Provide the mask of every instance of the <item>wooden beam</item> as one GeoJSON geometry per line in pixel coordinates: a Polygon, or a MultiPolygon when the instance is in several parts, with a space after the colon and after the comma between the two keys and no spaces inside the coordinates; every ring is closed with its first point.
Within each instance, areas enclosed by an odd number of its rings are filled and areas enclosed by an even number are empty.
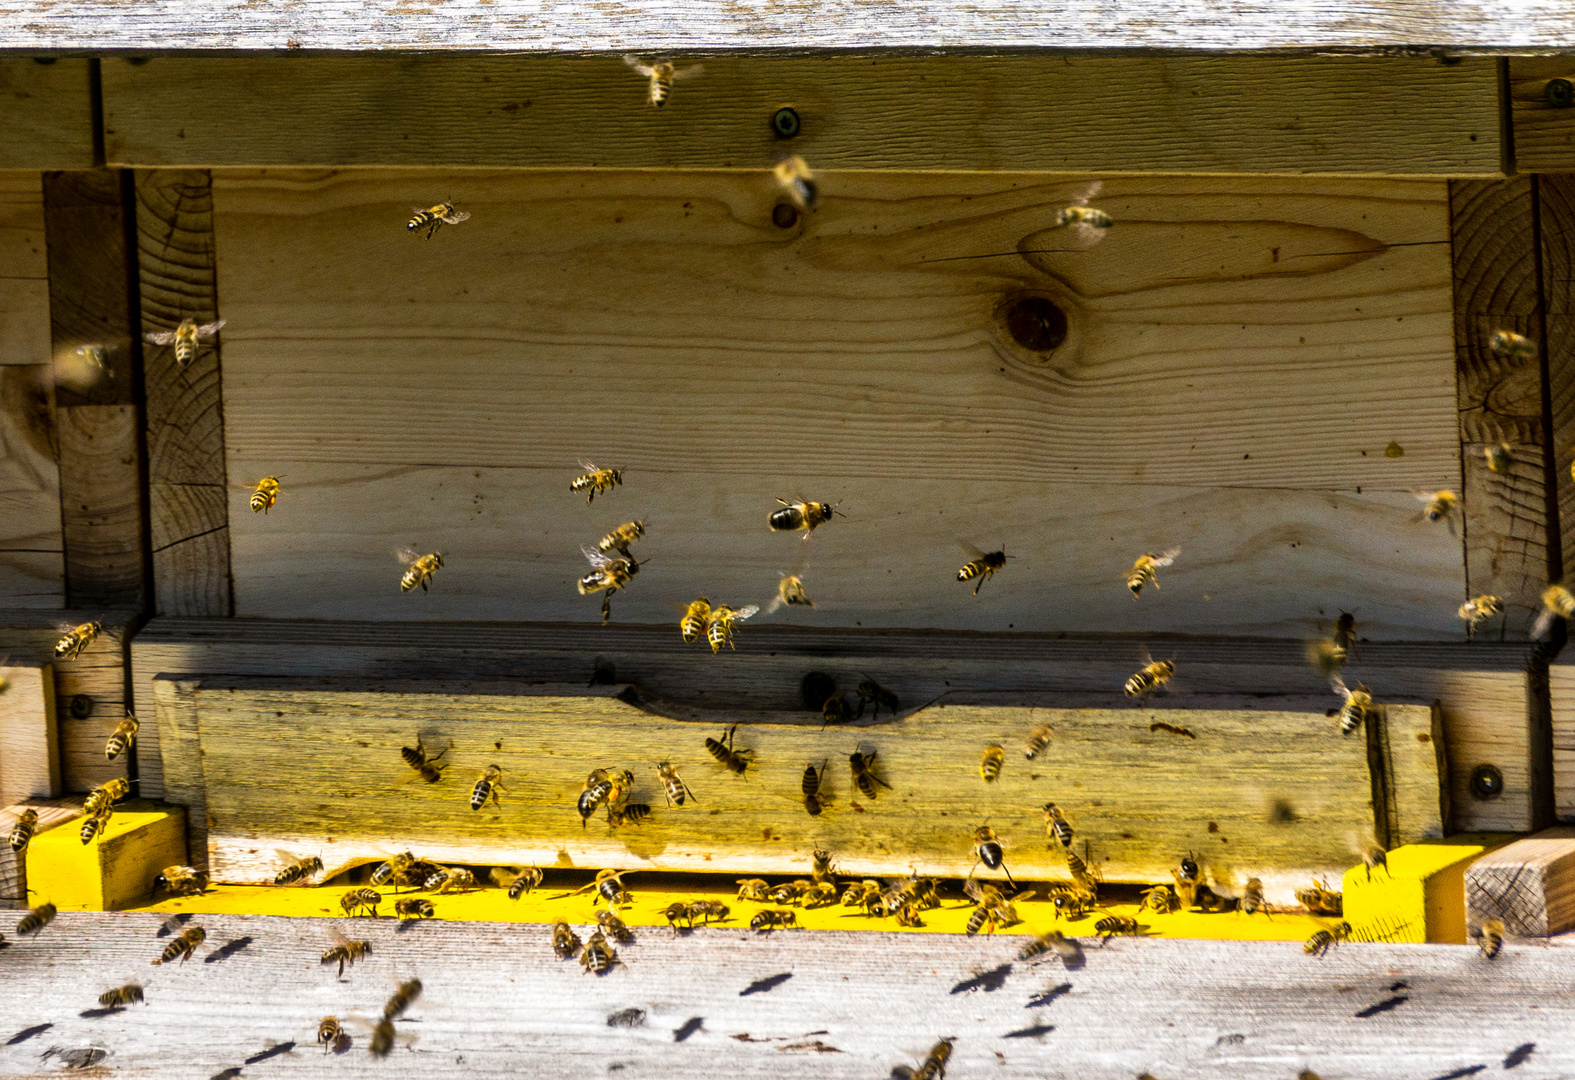
{"type": "Polygon", "coordinates": [[[1508,60],[1508,94],[1513,133],[1516,170],[1525,173],[1563,173],[1575,171],[1575,100],[1566,98],[1563,86],[1549,84],[1560,81],[1575,86],[1575,57],[1540,58],[1532,57],[1515,57],[1508,60]]]}
{"type": "Polygon", "coordinates": [[[1118,173],[1351,173],[1442,176],[1497,175],[1501,170],[1497,66],[1476,58],[1447,67],[1425,58],[1181,58],[1014,56],[707,58],[701,77],[681,81],[663,110],[646,104],[647,82],[616,57],[413,58],[386,56],[104,60],[106,152],[111,162],[137,166],[302,165],[466,165],[592,168],[768,169],[782,153],[798,152],[819,169],[1033,170],[1118,173]],[[772,126],[784,106],[795,110],[798,135],[785,141],[772,126]]]}
{"type": "MultiPolygon", "coordinates": [[[[53,800],[29,799],[0,809],[0,837],[9,837],[17,821],[26,810],[31,809],[37,811],[38,819],[35,835],[82,816],[83,797],[79,795],[53,800]]],[[[9,843],[0,843],[0,909],[12,909],[36,906],[38,900],[28,904],[25,849],[20,855],[13,851],[9,843]]]]}
{"type": "MultiPolygon", "coordinates": [[[[151,347],[144,350],[150,518],[155,608],[161,614],[188,616],[224,616],[232,613],[224,437],[219,345],[215,341],[184,368],[176,362],[173,347],[151,347]]],[[[211,185],[207,172],[187,170],[156,170],[137,174],[137,232],[142,326],[147,330],[172,331],[185,318],[204,324],[218,320],[211,185]]]]}
{"type": "Polygon", "coordinates": [[[95,163],[94,62],[83,58],[0,56],[0,99],[7,103],[0,115],[0,169],[42,170],[91,168],[95,163]]]}
{"type": "MultiPolygon", "coordinates": [[[[0,365],[47,365],[51,360],[48,278],[45,244],[41,174],[35,170],[0,172],[0,263],[6,288],[0,290],[0,365]]],[[[1,71],[9,61],[0,60],[1,71]]]]}
{"type": "Polygon", "coordinates": [[[1575,569],[1575,177],[1553,175],[1537,177],[1537,185],[1545,322],[1545,352],[1550,390],[1553,466],[1557,486],[1563,567],[1575,569]]]}
{"type": "Polygon", "coordinates": [[[1467,923],[1474,931],[1488,920],[1499,919],[1509,934],[1522,937],[1546,937],[1575,929],[1575,828],[1560,826],[1517,841],[1481,857],[1466,870],[1467,923]]]}
{"type": "Polygon", "coordinates": [[[55,798],[62,792],[53,675],[50,665],[38,666],[0,666],[0,802],[7,805],[31,798],[55,798]]]}

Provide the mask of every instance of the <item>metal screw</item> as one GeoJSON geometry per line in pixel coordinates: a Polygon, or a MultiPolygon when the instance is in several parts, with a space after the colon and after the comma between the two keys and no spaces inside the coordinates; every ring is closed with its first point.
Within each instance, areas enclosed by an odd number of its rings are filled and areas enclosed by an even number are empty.
{"type": "Polygon", "coordinates": [[[90,695],[78,694],[71,698],[68,707],[70,715],[74,718],[80,720],[88,719],[94,711],[94,700],[90,695]]]}
{"type": "Polygon", "coordinates": [[[779,203],[773,207],[772,216],[773,223],[779,228],[786,229],[793,227],[798,222],[798,210],[789,203],[779,203]]]}
{"type": "Polygon", "coordinates": [[[1491,800],[1500,797],[1504,790],[1504,778],[1499,768],[1491,764],[1480,764],[1473,770],[1470,779],[1470,787],[1475,797],[1482,800],[1491,800]]]}
{"type": "Polygon", "coordinates": [[[772,119],[772,127],[778,138],[785,139],[792,139],[800,133],[800,119],[796,111],[789,107],[783,107],[776,111],[772,119]]]}
{"type": "Polygon", "coordinates": [[[1027,349],[1038,352],[1050,352],[1062,344],[1067,334],[1068,324],[1065,314],[1056,304],[1044,297],[1026,297],[1012,302],[1005,312],[1006,327],[1017,343],[1027,349]]]}
{"type": "Polygon", "coordinates": [[[1549,80],[1545,87],[1545,96],[1550,105],[1557,108],[1566,108],[1575,103],[1575,86],[1568,80],[1560,78],[1549,80]]]}

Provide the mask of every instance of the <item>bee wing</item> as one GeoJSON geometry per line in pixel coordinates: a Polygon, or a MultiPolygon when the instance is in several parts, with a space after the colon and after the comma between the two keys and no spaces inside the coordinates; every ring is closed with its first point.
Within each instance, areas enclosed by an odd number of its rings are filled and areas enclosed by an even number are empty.
{"type": "Polygon", "coordinates": [[[1085,222],[1074,222],[1068,226],[1068,231],[1073,247],[1080,250],[1086,250],[1098,244],[1104,237],[1106,230],[1085,222]]]}
{"type": "Polygon", "coordinates": [[[349,946],[351,943],[347,937],[335,927],[331,925],[328,928],[328,932],[331,939],[336,946],[349,946]]]}
{"type": "Polygon", "coordinates": [[[637,58],[637,57],[626,55],[622,58],[627,65],[642,76],[649,77],[654,74],[654,69],[637,58]]]}
{"type": "Polygon", "coordinates": [[[1551,628],[1556,615],[1551,609],[1544,608],[1539,614],[1530,631],[1530,636],[1534,639],[1539,639],[1545,637],[1551,628]]]}
{"type": "Polygon", "coordinates": [[[686,68],[675,70],[672,76],[673,81],[685,79],[697,76],[704,72],[704,64],[697,64],[686,68]]]}
{"type": "Polygon", "coordinates": [[[1165,550],[1164,552],[1155,557],[1154,565],[1158,567],[1166,567],[1173,564],[1177,556],[1181,553],[1181,549],[1178,547],[1165,550]]]}
{"type": "Polygon", "coordinates": [[[579,459],[579,464],[586,472],[591,473],[600,471],[595,465],[584,459],[579,459]]]}
{"type": "Polygon", "coordinates": [[[761,611],[759,605],[748,605],[735,611],[733,617],[735,621],[742,621],[750,618],[761,611]]]}
{"type": "Polygon", "coordinates": [[[596,549],[582,544],[581,549],[582,553],[592,567],[599,570],[607,568],[616,560],[596,549]]]}
{"type": "Polygon", "coordinates": [[[769,616],[786,604],[779,594],[770,599],[764,609],[763,614],[769,616]]]}
{"type": "Polygon", "coordinates": [[[174,343],[176,336],[173,331],[149,331],[144,336],[146,341],[153,344],[166,346],[174,343]]]}
{"type": "Polygon", "coordinates": [[[406,547],[395,552],[395,556],[402,564],[409,565],[414,563],[421,557],[414,547],[406,547]]]}
{"type": "Polygon", "coordinates": [[[456,211],[443,216],[442,220],[448,224],[455,225],[471,218],[471,213],[467,211],[456,211]]]}
{"type": "Polygon", "coordinates": [[[1345,699],[1351,698],[1351,692],[1343,682],[1339,675],[1334,675],[1331,680],[1331,686],[1335,692],[1345,699]]]}
{"type": "Polygon", "coordinates": [[[228,321],[224,319],[220,319],[215,321],[200,325],[197,329],[197,335],[200,337],[212,337],[228,321]]]}
{"type": "Polygon", "coordinates": [[[1090,200],[1098,196],[1102,188],[1102,181],[1096,180],[1079,189],[1077,194],[1071,200],[1070,205],[1081,206],[1086,206],[1090,200]]]}
{"type": "Polygon", "coordinates": [[[970,559],[979,559],[984,557],[986,553],[975,545],[959,539],[957,543],[965,553],[969,555],[970,559]]]}

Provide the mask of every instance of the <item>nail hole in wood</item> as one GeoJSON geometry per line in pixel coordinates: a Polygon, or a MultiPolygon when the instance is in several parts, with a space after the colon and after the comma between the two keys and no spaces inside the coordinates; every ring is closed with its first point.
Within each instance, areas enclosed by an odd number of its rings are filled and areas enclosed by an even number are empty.
{"type": "Polygon", "coordinates": [[[793,227],[798,221],[798,210],[790,204],[784,202],[775,205],[772,212],[772,220],[777,227],[785,229],[793,227]]]}
{"type": "Polygon", "coordinates": [[[1499,768],[1491,764],[1480,764],[1471,772],[1470,785],[1473,795],[1480,800],[1491,800],[1500,797],[1504,790],[1504,778],[1499,768]]]}

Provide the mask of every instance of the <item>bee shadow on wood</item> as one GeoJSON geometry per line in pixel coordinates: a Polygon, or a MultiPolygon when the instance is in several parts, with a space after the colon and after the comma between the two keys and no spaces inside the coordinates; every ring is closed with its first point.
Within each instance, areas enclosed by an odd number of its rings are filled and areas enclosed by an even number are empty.
{"type": "Polygon", "coordinates": [[[244,936],[232,940],[212,952],[204,958],[204,963],[211,964],[224,960],[247,948],[255,940],[250,936],[244,936]]]}
{"type": "Polygon", "coordinates": [[[954,995],[959,993],[976,991],[993,992],[1001,988],[1012,969],[1012,963],[1006,963],[987,971],[977,973],[970,978],[960,981],[951,988],[950,993],[954,995]]]}

